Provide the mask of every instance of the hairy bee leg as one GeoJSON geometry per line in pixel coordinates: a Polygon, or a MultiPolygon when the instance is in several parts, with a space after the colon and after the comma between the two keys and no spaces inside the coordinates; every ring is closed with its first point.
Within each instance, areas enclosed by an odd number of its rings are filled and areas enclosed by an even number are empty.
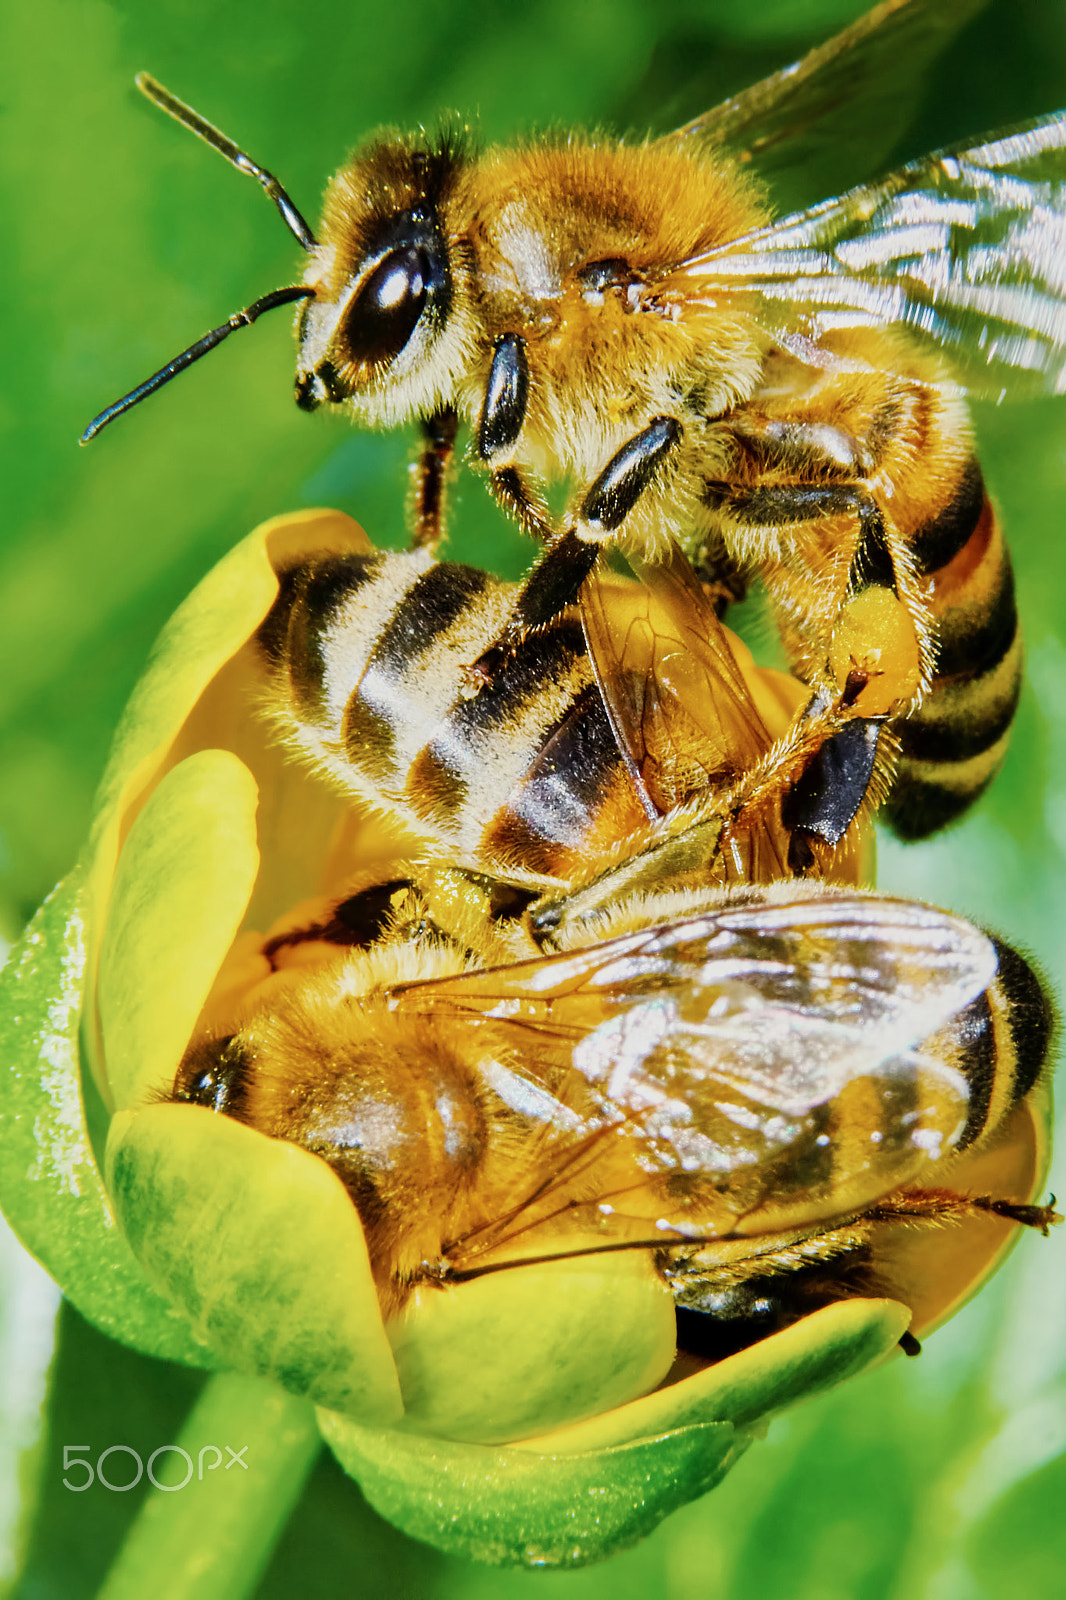
{"type": "Polygon", "coordinates": [[[711,482],[706,486],[705,503],[714,510],[722,511],[741,533],[805,524],[840,515],[851,515],[859,521],[859,537],[849,574],[849,583],[854,586],[879,585],[899,594],[893,557],[888,546],[883,515],[870,491],[861,484],[852,482],[832,484],[780,483],[743,488],[720,482],[711,482]]]}
{"type": "Polygon", "coordinates": [[[490,489],[501,509],[520,524],[522,531],[544,543],[550,544],[556,536],[546,504],[531,486],[521,470],[505,459],[517,443],[526,419],[529,388],[529,374],[525,340],[517,334],[509,333],[496,338],[477,431],[477,452],[481,461],[491,468],[490,489]]]}
{"type": "Polygon", "coordinates": [[[799,876],[813,865],[812,838],[835,846],[846,832],[867,797],[875,769],[884,718],[856,718],[825,740],[783,802],[783,820],[790,833],[788,868],[799,876]]]}
{"type": "Polygon", "coordinates": [[[412,544],[417,548],[435,549],[444,536],[445,487],[448,469],[452,458],[458,425],[458,415],[452,407],[444,407],[422,421],[423,445],[418,459],[411,468],[413,482],[412,529],[412,544]]]}
{"type": "Polygon", "coordinates": [[[824,485],[806,483],[764,484],[745,489],[721,482],[707,484],[704,503],[721,514],[737,533],[753,535],[768,529],[803,526],[834,516],[850,516],[858,522],[859,532],[848,575],[845,598],[833,623],[827,667],[829,678],[843,688],[856,671],[865,671],[871,683],[862,708],[871,715],[882,714],[901,702],[910,701],[931,672],[932,646],[928,621],[918,603],[901,595],[901,576],[880,507],[866,485],[854,481],[824,485]]]}
{"type": "MultiPolygon", "coordinates": [[[[564,608],[575,603],[581,587],[597,559],[601,542],[606,542],[618,529],[680,441],[682,427],[673,417],[656,418],[618,450],[588,489],[580,505],[577,524],[553,540],[528,577],[505,629],[492,647],[467,670],[474,681],[486,681],[527,634],[552,622],[564,608]]],[[[525,499],[530,493],[516,468],[500,468],[492,474],[493,493],[528,527],[525,499]]]]}
{"type": "Polygon", "coordinates": [[[642,495],[658,474],[669,455],[675,450],[682,437],[682,425],[670,416],[655,419],[617,451],[586,492],[580,508],[579,519],[593,539],[601,539],[616,532],[642,495]]]}
{"type": "Polygon", "coordinates": [[[541,542],[550,546],[558,536],[552,524],[546,503],[541,496],[534,491],[518,468],[510,466],[494,469],[490,478],[490,490],[503,511],[518,522],[523,532],[541,542]]]}
{"type": "Polygon", "coordinates": [[[879,1222],[924,1220],[936,1223],[949,1223],[977,1215],[993,1215],[1036,1230],[1047,1236],[1050,1227],[1062,1223],[1063,1218],[1055,1209],[1055,1196],[1046,1206],[1023,1204],[997,1199],[991,1196],[972,1196],[957,1194],[950,1190],[924,1190],[906,1191],[885,1198],[864,1215],[871,1220],[879,1222]]]}

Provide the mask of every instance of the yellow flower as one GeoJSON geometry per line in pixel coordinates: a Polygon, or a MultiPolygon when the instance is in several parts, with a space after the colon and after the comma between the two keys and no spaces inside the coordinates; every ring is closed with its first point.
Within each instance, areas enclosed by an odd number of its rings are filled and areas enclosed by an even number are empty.
{"type": "MultiPolygon", "coordinates": [[[[318,1157],[200,1107],[161,1102],[241,926],[264,926],[314,890],[344,802],[279,754],[249,707],[250,639],[276,594],[275,565],[309,550],[367,548],[359,528],[340,513],[313,512],[264,524],[210,573],[168,625],[120,726],[84,862],[42,909],[7,969],[0,992],[0,1200],[12,1224],[87,1319],[145,1353],[267,1378],[316,1405],[323,1437],[378,1511],[409,1533],[452,1552],[491,1562],[560,1565],[591,1561],[638,1539],[670,1511],[714,1486],[776,1410],[886,1358],[911,1320],[907,1309],[887,1299],[841,1302],[704,1371],[674,1367],[673,1303],[646,1260],[619,1254],[524,1268],[420,1294],[388,1325],[380,1313],[359,1218],[338,1178],[318,1157]],[[81,1084],[78,1029],[92,1079],[81,1084]]],[[[402,854],[402,841],[375,824],[362,841],[368,858],[402,854]]]]}

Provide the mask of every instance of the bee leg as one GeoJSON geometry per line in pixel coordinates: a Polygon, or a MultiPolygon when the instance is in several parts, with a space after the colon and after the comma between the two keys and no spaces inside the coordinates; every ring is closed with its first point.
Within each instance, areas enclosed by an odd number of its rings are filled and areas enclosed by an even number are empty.
{"type": "Polygon", "coordinates": [[[655,419],[626,443],[606,465],[585,494],[579,512],[579,523],[586,531],[584,537],[599,542],[616,533],[643,493],[658,475],[665,461],[676,448],[682,437],[682,425],[670,416],[655,419]]]}
{"type": "Polygon", "coordinates": [[[547,506],[509,457],[518,441],[525,421],[528,401],[529,379],[525,340],[515,333],[497,337],[478,426],[476,447],[480,460],[491,469],[490,489],[501,508],[518,523],[524,532],[549,544],[555,536],[547,506]]]}
{"type": "Polygon", "coordinates": [[[877,760],[879,740],[884,719],[858,717],[833,734],[822,744],[786,797],[782,813],[784,824],[790,831],[788,862],[790,871],[800,876],[814,861],[812,840],[835,846],[847,831],[867,796],[877,760]]]}
{"type": "Polygon", "coordinates": [[[723,532],[742,544],[757,537],[839,516],[854,518],[860,527],[849,570],[846,596],[832,625],[827,667],[829,678],[842,689],[859,674],[866,676],[861,711],[878,716],[912,699],[932,668],[932,646],[929,621],[910,584],[905,555],[891,544],[882,512],[869,488],[860,481],[823,484],[805,482],[761,484],[745,489],[726,483],[708,483],[704,502],[723,517],[723,532]]]}
{"type": "Polygon", "coordinates": [[[1063,1219],[1055,1209],[1055,1197],[1046,1205],[1020,1204],[987,1196],[961,1195],[948,1190],[931,1189],[904,1191],[884,1198],[865,1214],[872,1220],[885,1222],[923,1220],[939,1223],[958,1221],[974,1215],[993,1215],[1040,1232],[1046,1237],[1051,1226],[1062,1224],[1063,1219]]]}
{"type": "Polygon", "coordinates": [[[599,556],[599,545],[581,539],[572,528],[555,540],[533,568],[498,639],[474,662],[464,668],[464,677],[472,693],[491,681],[528,634],[548,624],[576,600],[581,587],[599,556]]]}
{"type": "Polygon", "coordinates": [[[495,340],[493,357],[479,422],[477,446],[481,460],[488,463],[515,447],[524,424],[528,405],[529,375],[525,340],[517,334],[505,334],[495,340]]]}
{"type": "Polygon", "coordinates": [[[681,425],[669,416],[656,419],[627,442],[607,464],[584,495],[575,525],[552,543],[529,576],[497,648],[512,650],[525,634],[552,621],[567,606],[574,603],[597,557],[600,545],[616,533],[681,437],[681,425]]]}
{"type": "Polygon", "coordinates": [[[410,468],[413,488],[411,515],[413,528],[412,545],[434,549],[443,538],[445,486],[458,426],[458,417],[453,408],[444,407],[422,421],[423,443],[419,456],[410,468]]]}
{"type": "Polygon", "coordinates": [[[557,536],[551,521],[546,503],[533,489],[518,468],[511,466],[494,469],[490,479],[490,489],[497,502],[506,513],[516,520],[524,533],[550,545],[557,536]]]}
{"type": "MultiPolygon", "coordinates": [[[[466,671],[474,682],[486,682],[527,634],[549,624],[566,606],[576,603],[581,587],[596,561],[601,543],[607,542],[624,521],[681,439],[681,424],[666,416],[655,419],[617,451],[584,495],[575,524],[551,543],[528,577],[509,620],[496,643],[466,671]]],[[[517,495],[529,493],[517,468],[502,468],[493,473],[492,484],[496,497],[513,510],[517,495]]],[[[516,513],[522,522],[528,521],[521,502],[516,513]]]]}

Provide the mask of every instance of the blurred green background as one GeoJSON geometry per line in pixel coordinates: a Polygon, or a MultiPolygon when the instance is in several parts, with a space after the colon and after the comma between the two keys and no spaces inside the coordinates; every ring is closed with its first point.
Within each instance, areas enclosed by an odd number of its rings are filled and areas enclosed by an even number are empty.
{"type": "MultiPolygon", "coordinates": [[[[0,13],[0,160],[4,189],[3,517],[0,526],[0,930],[10,938],[77,853],[114,722],[164,618],[219,555],[263,517],[309,504],[336,504],[356,516],[379,543],[400,542],[406,437],[355,434],[343,420],[301,415],[291,402],[292,346],[285,312],[242,335],[81,452],[74,442],[88,418],[226,315],[299,271],[291,241],[257,190],[135,94],[133,73],[148,68],[276,171],[312,220],[327,175],[366,129],[461,112],[491,140],[553,123],[667,129],[801,52],[864,9],[854,0],[523,0],[456,0],[387,9],[363,0],[39,0],[8,3],[0,13]]],[[[716,1493],[672,1518],[644,1545],[588,1572],[560,1575],[487,1572],[421,1549],[379,1522],[335,1468],[323,1462],[260,1587],[264,1596],[526,1596],[740,1600],[771,1593],[783,1600],[993,1600],[1061,1592],[1066,1563],[1066,1239],[1027,1239],[994,1285],[923,1352],[779,1421],[716,1493]]],[[[971,820],[927,846],[882,845],[882,887],[936,901],[991,925],[1033,953],[1059,988],[1066,954],[1066,401],[978,412],[983,461],[1012,542],[1029,645],[1029,680],[1007,769],[971,820]]],[[[138,1499],[96,1488],[79,1497],[61,1487],[62,1444],[127,1442],[148,1451],[173,1436],[199,1380],[110,1345],[65,1309],[59,1318],[50,1419],[42,1435],[38,1409],[55,1313],[49,1294],[11,1248],[0,1252],[0,1545],[0,1576],[22,1600],[77,1600],[94,1594],[138,1499]],[[14,1519],[18,1491],[38,1509],[35,1531],[14,1519]]],[[[935,68],[898,153],[903,157],[1066,104],[1065,0],[994,0],[935,68]]],[[[456,504],[454,549],[516,575],[527,555],[493,513],[481,484],[462,479],[456,504]]],[[[826,170],[825,186],[863,175],[826,170]]]]}

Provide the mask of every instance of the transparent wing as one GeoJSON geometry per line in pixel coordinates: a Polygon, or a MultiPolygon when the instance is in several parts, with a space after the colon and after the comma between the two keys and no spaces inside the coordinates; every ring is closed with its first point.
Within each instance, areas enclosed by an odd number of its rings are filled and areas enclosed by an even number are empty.
{"type": "Polygon", "coordinates": [[[581,593],[581,613],[589,654],[620,751],[639,788],[660,816],[710,783],[724,787],[768,750],[772,742],[734,659],[723,628],[683,553],[674,545],[663,560],[639,566],[640,584],[619,584],[592,572],[581,593]]]}
{"type": "Polygon", "coordinates": [[[724,144],[780,194],[785,184],[793,204],[811,196],[793,189],[794,175],[813,171],[834,188],[875,170],[877,163],[887,157],[916,110],[926,67],[988,0],[885,0],[826,43],[669,135],[663,142],[677,145],[724,144]]]}
{"type": "Polygon", "coordinates": [[[1066,113],[1060,113],[980,145],[912,162],[888,178],[791,217],[679,269],[689,281],[688,296],[744,295],[768,333],[814,364],[834,364],[832,352],[819,353],[820,340],[851,328],[896,326],[946,356],[953,377],[971,394],[993,400],[1066,390],[1066,113]]]}
{"type": "Polygon", "coordinates": [[[841,1195],[857,1205],[906,1181],[923,1162],[947,1152],[965,1123],[969,1091],[963,1074],[926,1043],[989,986],[997,968],[994,947],[984,935],[965,922],[919,904],[871,896],[826,892],[800,898],[721,907],[701,916],[645,929],[582,950],[396,991],[399,1008],[489,1028],[513,1047],[518,1076],[571,1107],[575,1137],[611,1124],[639,1138],[646,1170],[711,1180],[731,1216],[806,1194],[808,1210],[843,1210],[841,1195]],[[855,1101],[867,1106],[877,1138],[842,1157],[839,1134],[855,1101]]]}

